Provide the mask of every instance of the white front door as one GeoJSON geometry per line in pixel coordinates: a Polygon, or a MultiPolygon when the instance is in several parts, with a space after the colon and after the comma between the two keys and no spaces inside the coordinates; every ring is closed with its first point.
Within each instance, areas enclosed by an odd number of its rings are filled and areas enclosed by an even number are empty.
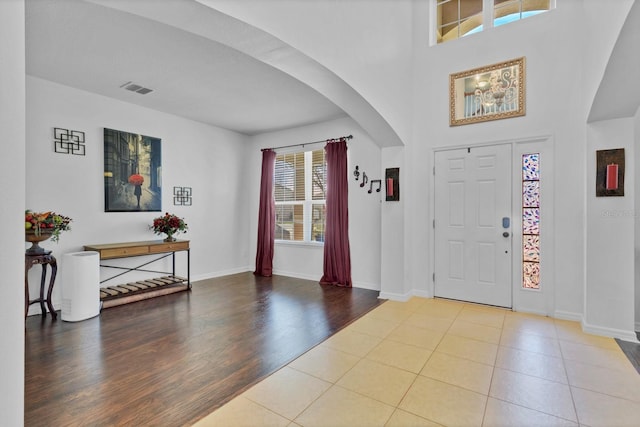
{"type": "Polygon", "coordinates": [[[511,270],[512,266],[511,243],[511,145],[506,144],[435,152],[435,266],[434,270],[435,296],[505,307],[512,307],[512,295],[511,270]]]}

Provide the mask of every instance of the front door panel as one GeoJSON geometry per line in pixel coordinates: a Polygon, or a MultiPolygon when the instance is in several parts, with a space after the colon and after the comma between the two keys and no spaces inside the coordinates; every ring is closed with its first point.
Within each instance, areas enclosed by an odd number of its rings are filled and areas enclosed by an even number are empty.
{"type": "Polygon", "coordinates": [[[512,307],[511,262],[511,229],[503,218],[511,218],[511,147],[508,144],[435,152],[435,296],[506,307],[512,307]]]}

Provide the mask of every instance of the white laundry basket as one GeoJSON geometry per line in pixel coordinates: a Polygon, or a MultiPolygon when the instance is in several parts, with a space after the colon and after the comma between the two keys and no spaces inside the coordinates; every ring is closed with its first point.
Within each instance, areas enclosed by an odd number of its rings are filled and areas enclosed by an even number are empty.
{"type": "Polygon", "coordinates": [[[81,321],[98,315],[100,311],[100,276],[99,253],[94,251],[83,251],[63,254],[62,275],[62,302],[61,317],[63,321],[81,321]]]}

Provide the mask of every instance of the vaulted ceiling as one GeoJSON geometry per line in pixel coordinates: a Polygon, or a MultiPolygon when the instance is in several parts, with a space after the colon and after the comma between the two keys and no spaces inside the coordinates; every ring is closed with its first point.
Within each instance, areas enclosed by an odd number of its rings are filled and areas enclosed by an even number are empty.
{"type": "Polygon", "coordinates": [[[640,2],[635,1],[627,17],[613,50],[605,71],[603,79],[599,87],[592,105],[588,119],[589,122],[619,118],[628,118],[634,116],[640,106],[640,86],[637,82],[640,70],[640,2]]]}
{"type": "MultiPolygon", "coordinates": [[[[297,79],[267,64],[222,43],[143,16],[82,0],[27,0],[26,5],[26,42],[27,74],[79,89],[250,135],[320,122],[345,116],[345,112],[324,96],[297,79]],[[132,84],[153,90],[147,94],[126,90],[132,84]]],[[[189,7],[206,7],[189,1],[189,7]]]]}

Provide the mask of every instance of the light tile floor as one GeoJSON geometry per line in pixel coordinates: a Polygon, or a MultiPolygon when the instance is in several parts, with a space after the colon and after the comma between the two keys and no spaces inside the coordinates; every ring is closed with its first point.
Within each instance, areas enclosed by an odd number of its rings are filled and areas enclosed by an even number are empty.
{"type": "Polygon", "coordinates": [[[579,323],[514,312],[502,309],[445,300],[414,298],[404,303],[388,301],[198,422],[195,426],[316,426],[327,427],[390,426],[582,426],[597,427],[640,426],[640,377],[614,340],[582,333],[579,323]]]}

